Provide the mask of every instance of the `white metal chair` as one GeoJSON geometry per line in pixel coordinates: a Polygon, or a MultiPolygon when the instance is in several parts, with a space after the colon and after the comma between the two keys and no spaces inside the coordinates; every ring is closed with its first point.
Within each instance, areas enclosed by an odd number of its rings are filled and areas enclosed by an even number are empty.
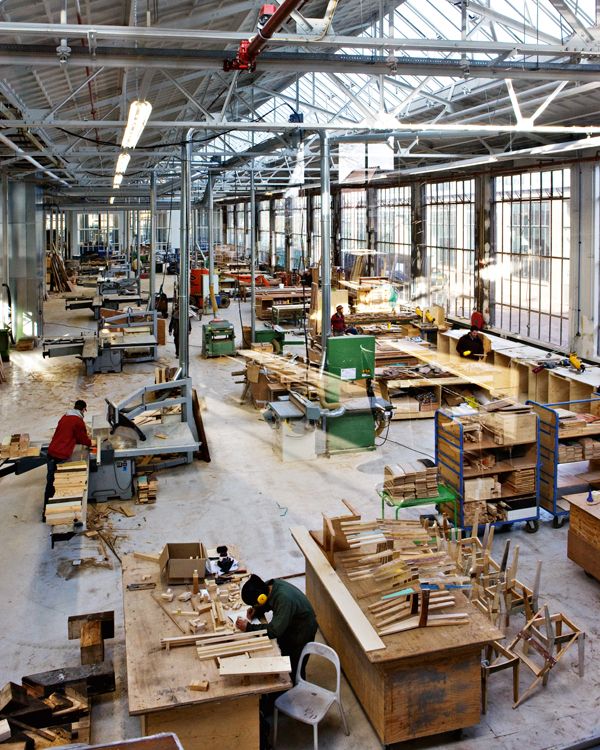
{"type": "Polygon", "coordinates": [[[274,732],[273,745],[277,745],[278,713],[280,711],[290,717],[313,726],[313,736],[314,750],[318,750],[318,725],[334,703],[338,705],[346,735],[350,735],[340,696],[340,682],[341,674],[339,658],[336,652],[328,646],[315,642],[306,644],[301,654],[297,669],[296,685],[275,700],[274,721],[274,732]],[[311,654],[318,655],[330,661],[336,668],[336,690],[332,691],[303,679],[301,675],[301,671],[304,660],[311,654]]]}

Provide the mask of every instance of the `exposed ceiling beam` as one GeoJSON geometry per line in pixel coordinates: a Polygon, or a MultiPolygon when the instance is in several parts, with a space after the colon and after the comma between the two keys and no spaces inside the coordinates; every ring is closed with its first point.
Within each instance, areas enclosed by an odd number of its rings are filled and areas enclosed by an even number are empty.
{"type": "MultiPolygon", "coordinates": [[[[525,32],[537,39],[537,43],[518,43],[460,39],[445,40],[393,37],[372,37],[329,34],[325,36],[300,34],[274,34],[269,41],[270,45],[291,45],[365,49],[395,49],[428,51],[469,52],[496,54],[511,52],[521,55],[558,55],[576,51],[594,56],[600,55],[600,51],[595,44],[584,45],[579,38],[564,45],[560,39],[535,28],[517,19],[507,17],[475,2],[469,2],[469,11],[478,13],[521,32],[525,32]]],[[[205,42],[231,44],[235,45],[248,38],[248,33],[218,30],[163,28],[159,27],[59,24],[0,22],[0,35],[46,38],[58,39],[93,34],[96,39],[113,40],[121,49],[124,40],[139,42],[152,40],[162,43],[172,41],[201,43],[205,42]]]]}
{"type": "MultiPolygon", "coordinates": [[[[318,71],[332,73],[375,75],[429,75],[461,78],[471,77],[492,79],[496,78],[564,80],[597,80],[600,75],[600,64],[512,61],[493,62],[470,59],[465,66],[460,60],[397,58],[332,54],[314,54],[266,52],[258,60],[259,73],[273,71],[290,74],[318,71]]],[[[217,50],[175,50],[140,48],[127,52],[106,48],[97,48],[93,56],[85,50],[74,49],[68,62],[69,66],[128,68],[134,67],[176,70],[189,69],[222,70],[224,52],[217,50]]],[[[10,49],[0,44],[0,65],[24,65],[34,67],[59,65],[55,52],[52,48],[35,48],[35,53],[29,45],[12,45],[10,49]]]]}

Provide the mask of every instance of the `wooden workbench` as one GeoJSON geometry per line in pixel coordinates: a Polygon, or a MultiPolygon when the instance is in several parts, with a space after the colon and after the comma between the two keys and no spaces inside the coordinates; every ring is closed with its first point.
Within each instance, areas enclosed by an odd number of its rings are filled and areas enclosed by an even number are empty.
{"type": "Polygon", "coordinates": [[[564,500],[569,502],[570,518],[567,553],[568,557],[584,569],[584,571],[600,581],[600,503],[592,504],[587,502],[588,492],[563,496],[564,500]]]}
{"type": "MultiPolygon", "coordinates": [[[[131,555],[124,555],[122,564],[128,695],[130,715],[140,715],[143,735],[167,731],[175,732],[186,750],[221,750],[240,746],[247,750],[259,750],[259,699],[261,694],[289,689],[291,682],[288,675],[254,677],[244,686],[240,678],[219,678],[216,660],[198,660],[194,646],[163,650],[160,644],[161,637],[182,635],[169,617],[153,599],[151,590],[127,591],[127,584],[142,581],[143,576],[149,576],[148,580],[157,584],[155,594],[167,589],[160,581],[158,563],[138,560],[131,555]],[[195,680],[208,680],[210,685],[207,692],[190,691],[187,686],[195,680]]],[[[274,640],[271,650],[260,651],[262,656],[280,656],[280,651],[274,640]]],[[[176,595],[190,588],[183,586],[171,586],[176,595]]],[[[174,609],[181,605],[176,598],[171,605],[165,602],[166,607],[174,609]]],[[[187,618],[179,617],[183,625],[187,618]]]]}
{"type": "Polygon", "coordinates": [[[471,726],[479,722],[481,709],[481,649],[485,644],[503,637],[502,633],[464,599],[459,610],[469,612],[470,620],[467,625],[417,629],[381,638],[386,648],[369,650],[368,643],[378,636],[360,615],[344,613],[344,606],[336,574],[368,620],[368,605],[377,600],[377,596],[355,598],[367,593],[369,584],[362,581],[350,582],[344,572],[342,562],[347,552],[335,553],[336,571],[332,569],[318,546],[305,530],[293,528],[292,533],[306,560],[306,593],[316,612],[320,630],[329,644],[338,652],[343,670],[380,740],[385,745],[471,726]]]}

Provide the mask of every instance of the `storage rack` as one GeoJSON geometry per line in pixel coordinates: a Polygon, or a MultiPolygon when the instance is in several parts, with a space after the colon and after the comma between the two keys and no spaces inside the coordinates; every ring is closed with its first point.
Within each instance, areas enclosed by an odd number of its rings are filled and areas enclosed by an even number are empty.
{"type": "Polygon", "coordinates": [[[562,500],[562,495],[575,492],[589,486],[590,481],[600,481],[600,460],[585,458],[560,461],[560,446],[569,441],[584,437],[597,437],[600,441],[600,421],[584,425],[576,430],[561,430],[558,408],[579,413],[591,413],[600,416],[600,397],[543,404],[532,401],[527,402],[539,416],[540,449],[540,506],[553,516],[553,528],[561,528],[569,514],[568,502],[562,500]],[[571,474],[571,480],[569,484],[562,483],[559,487],[559,468],[561,464],[584,462],[588,462],[588,468],[592,471],[571,474]]]}
{"type": "MultiPolygon", "coordinates": [[[[490,524],[499,527],[509,526],[517,522],[525,522],[525,531],[535,533],[539,526],[539,438],[538,419],[536,414],[535,438],[531,440],[513,440],[498,444],[490,437],[485,437],[477,442],[465,442],[464,417],[456,415],[445,409],[439,409],[435,415],[435,459],[440,471],[440,479],[455,490],[459,499],[459,525],[463,528],[472,528],[465,518],[465,480],[498,476],[501,486],[501,496],[479,499],[487,504],[501,502],[508,506],[506,518],[490,524]],[[511,472],[534,469],[534,492],[516,491],[505,482],[511,472]],[[494,464],[488,467],[471,468],[465,465],[465,453],[476,457],[493,456],[494,464]],[[513,456],[515,449],[519,456],[513,456]]],[[[467,416],[469,420],[482,413],[467,416]]]]}

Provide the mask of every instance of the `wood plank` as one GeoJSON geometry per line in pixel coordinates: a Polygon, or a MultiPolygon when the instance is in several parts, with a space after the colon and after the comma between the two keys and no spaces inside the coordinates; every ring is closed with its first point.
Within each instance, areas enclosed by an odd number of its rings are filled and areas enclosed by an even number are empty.
{"type": "Polygon", "coordinates": [[[292,527],[290,531],[296,543],[307,560],[313,567],[316,573],[330,592],[340,613],[353,632],[362,648],[367,652],[385,649],[385,645],[359,606],[310,535],[307,529],[300,527],[292,527]]]}
{"type": "Polygon", "coordinates": [[[289,656],[282,656],[280,657],[261,657],[245,658],[235,657],[220,659],[219,668],[219,674],[222,676],[238,676],[261,675],[279,673],[288,673],[292,670],[289,656]]]}

